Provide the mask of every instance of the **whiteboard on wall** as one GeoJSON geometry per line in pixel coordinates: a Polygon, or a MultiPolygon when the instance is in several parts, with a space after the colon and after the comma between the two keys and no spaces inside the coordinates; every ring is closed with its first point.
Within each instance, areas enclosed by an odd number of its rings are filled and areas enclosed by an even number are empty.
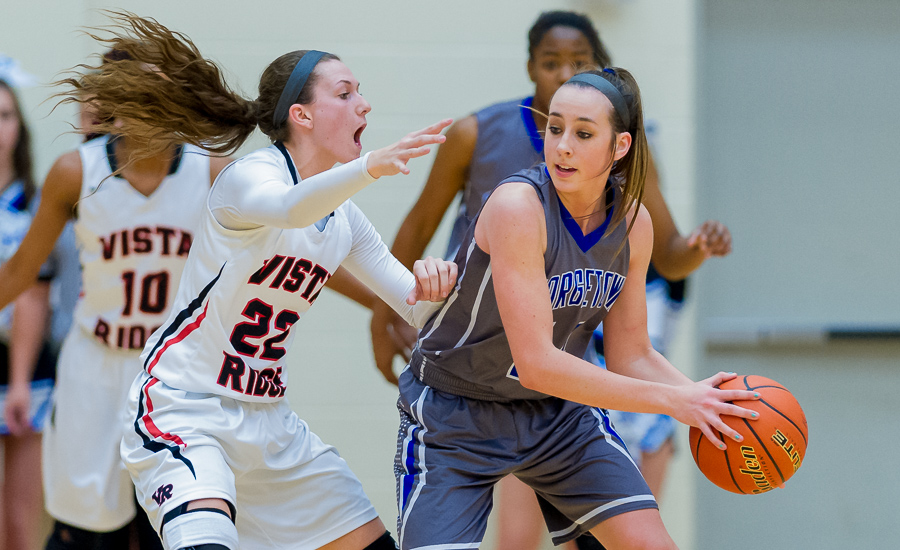
{"type": "Polygon", "coordinates": [[[734,251],[728,259],[712,262],[702,272],[701,318],[709,340],[777,338],[819,338],[834,334],[900,336],[900,104],[897,93],[900,88],[900,3],[893,0],[796,0],[774,3],[764,0],[723,0],[705,3],[701,23],[705,35],[701,45],[698,141],[698,210],[701,216],[725,220],[734,235],[734,251]]]}

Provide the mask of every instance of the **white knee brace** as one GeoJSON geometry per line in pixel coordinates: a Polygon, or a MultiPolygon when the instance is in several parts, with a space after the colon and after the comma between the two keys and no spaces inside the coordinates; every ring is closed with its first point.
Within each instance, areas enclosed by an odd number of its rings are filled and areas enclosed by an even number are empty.
{"type": "Polygon", "coordinates": [[[205,544],[219,544],[231,550],[238,550],[238,534],[235,526],[231,519],[225,514],[207,509],[199,509],[185,512],[167,522],[162,529],[162,540],[166,548],[170,550],[177,550],[205,544]]]}

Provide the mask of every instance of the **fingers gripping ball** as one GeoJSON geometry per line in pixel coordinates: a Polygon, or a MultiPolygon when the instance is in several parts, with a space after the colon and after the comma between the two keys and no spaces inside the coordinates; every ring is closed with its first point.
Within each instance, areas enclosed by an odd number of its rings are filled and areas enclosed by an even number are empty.
{"type": "MultiPolygon", "coordinates": [[[[759,415],[758,420],[747,420],[732,416],[722,416],[726,423],[744,436],[744,442],[729,441],[726,451],[719,450],[695,427],[691,427],[689,436],[691,452],[694,460],[703,474],[716,485],[725,490],[739,494],[759,494],[783,485],[800,467],[804,459],[807,446],[808,428],[805,416],[798,402],[788,390],[773,380],[761,376],[750,375],[738,377],[723,383],[718,387],[725,389],[753,390],[760,394],[760,401],[734,401],[735,405],[756,411],[759,415]]],[[[725,439],[720,432],[719,437],[725,439]]]]}

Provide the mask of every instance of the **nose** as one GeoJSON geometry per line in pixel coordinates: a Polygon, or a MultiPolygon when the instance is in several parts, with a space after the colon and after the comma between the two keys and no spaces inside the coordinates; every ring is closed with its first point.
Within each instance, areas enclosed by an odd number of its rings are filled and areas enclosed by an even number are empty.
{"type": "Polygon", "coordinates": [[[361,117],[371,112],[372,108],[368,101],[364,97],[360,97],[361,101],[360,102],[360,106],[359,113],[361,117]]]}
{"type": "Polygon", "coordinates": [[[559,73],[560,81],[560,86],[566,82],[576,74],[576,69],[574,65],[569,63],[562,63],[559,73]]]}
{"type": "Polygon", "coordinates": [[[568,130],[566,130],[559,137],[556,148],[558,154],[563,156],[567,156],[571,154],[572,150],[569,143],[570,137],[568,130]]]}

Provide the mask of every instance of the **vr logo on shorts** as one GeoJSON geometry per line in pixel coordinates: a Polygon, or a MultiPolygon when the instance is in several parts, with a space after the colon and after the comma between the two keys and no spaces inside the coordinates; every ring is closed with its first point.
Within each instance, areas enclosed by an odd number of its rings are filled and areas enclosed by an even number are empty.
{"type": "Polygon", "coordinates": [[[172,497],[173,493],[173,484],[166,484],[161,486],[156,490],[152,496],[152,499],[156,502],[157,506],[161,506],[165,501],[172,497]]]}

